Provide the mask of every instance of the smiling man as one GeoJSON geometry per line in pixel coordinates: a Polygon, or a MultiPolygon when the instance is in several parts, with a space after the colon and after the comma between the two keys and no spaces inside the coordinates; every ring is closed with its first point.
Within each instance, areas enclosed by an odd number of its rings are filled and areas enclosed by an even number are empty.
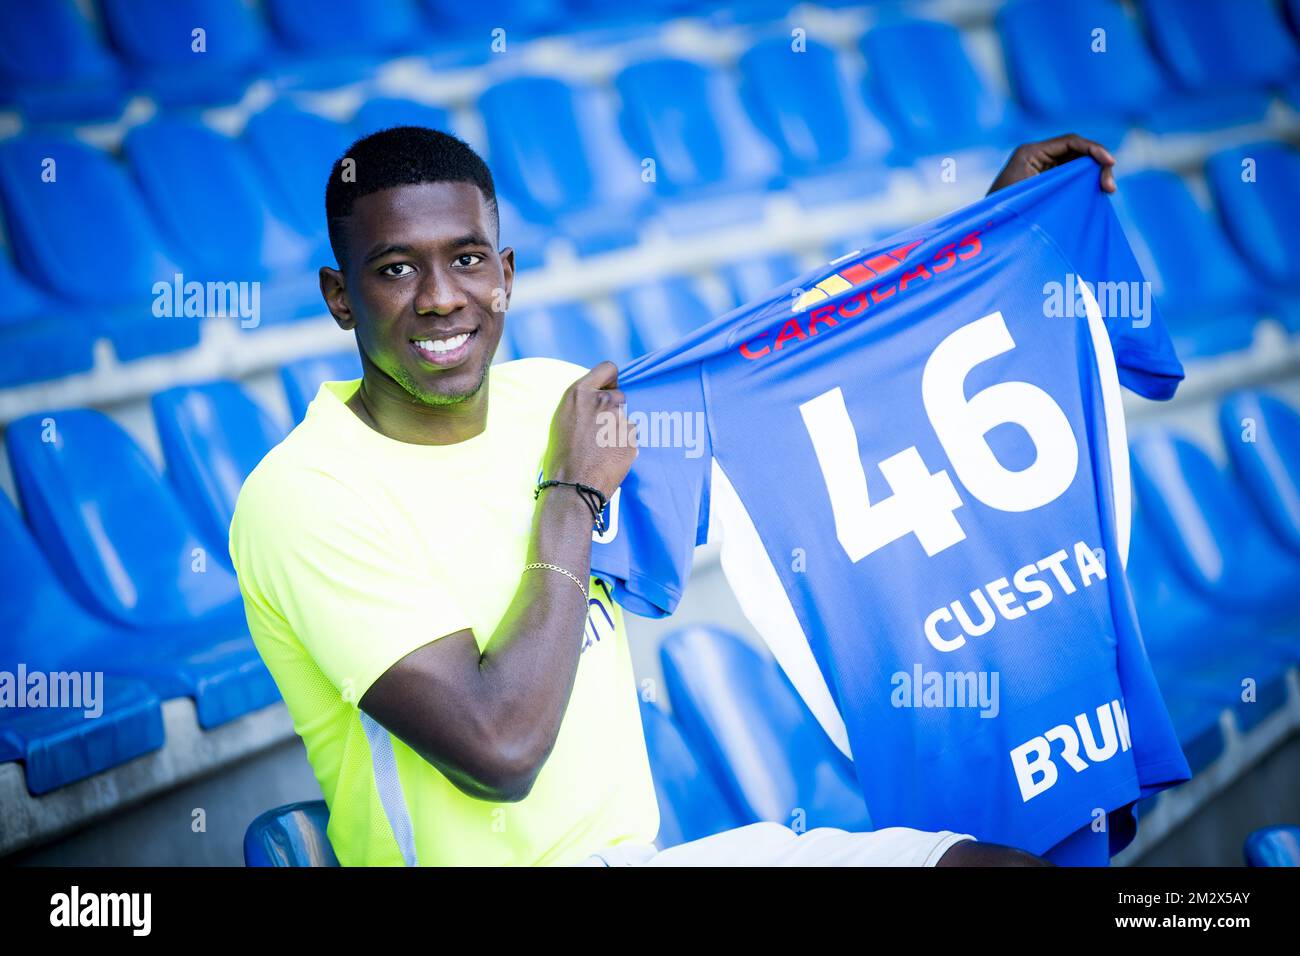
{"type": "Polygon", "coordinates": [[[802,835],[775,823],[754,824],[655,854],[658,815],[621,611],[589,571],[593,523],[601,501],[619,487],[636,455],[613,363],[587,370],[550,359],[529,359],[493,366],[514,279],[514,250],[499,249],[496,201],[491,172],[470,148],[450,135],[403,126],[360,139],[334,166],[325,197],[330,237],[339,268],[320,269],[322,294],[340,328],[354,333],[363,364],[362,380],[324,383],[301,424],[258,465],[241,492],[229,539],[253,637],[284,697],[330,809],[329,838],[343,864],[912,864],[1033,864],[1038,858],[961,835],[892,828],[865,834],[818,828],[802,835]],[[632,442],[614,447],[597,441],[602,418],[616,415],[632,442]]]}

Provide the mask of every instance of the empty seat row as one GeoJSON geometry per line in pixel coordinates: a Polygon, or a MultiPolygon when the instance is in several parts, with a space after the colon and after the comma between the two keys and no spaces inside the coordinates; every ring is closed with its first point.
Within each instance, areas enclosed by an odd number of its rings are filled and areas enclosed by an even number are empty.
{"type": "MultiPolygon", "coordinates": [[[[0,386],[54,378],[92,367],[94,338],[108,336],[123,360],[196,345],[200,322],[194,315],[155,315],[152,282],[163,281],[170,302],[175,282],[167,249],[183,250],[186,282],[207,277],[245,277],[258,284],[258,326],[320,314],[323,309],[309,264],[330,255],[323,233],[308,236],[308,205],[319,201],[318,191],[299,177],[294,194],[261,182],[247,147],[195,122],[163,120],[134,130],[125,147],[152,214],[147,214],[133,185],[106,155],[71,141],[25,138],[0,145],[0,170],[10,177],[1,188],[23,274],[0,256],[0,386]],[[189,182],[183,171],[202,159],[221,188],[189,182]],[[37,172],[50,157],[65,189],[49,189],[37,172]],[[56,265],[72,255],[84,266],[75,274],[56,265]],[[74,310],[83,333],[68,337],[74,310]],[[190,223],[210,223],[199,242],[190,223]],[[93,233],[84,229],[87,215],[99,224],[93,233]]],[[[1214,214],[1204,210],[1186,181],[1170,171],[1147,170],[1122,176],[1116,204],[1182,358],[1207,358],[1250,347],[1260,316],[1274,317],[1289,332],[1300,331],[1300,154],[1285,143],[1260,142],[1219,151],[1204,166],[1214,214]]],[[[608,357],[619,363],[669,344],[724,309],[754,298],[801,271],[793,256],[779,255],[730,263],[717,270],[728,297],[710,309],[692,280],[682,276],[627,287],[613,296],[624,321],[602,324],[584,301],[516,311],[506,326],[512,354],[563,357],[587,365],[608,357]]],[[[287,109],[284,114],[249,125],[254,156],[284,159],[276,137],[286,130],[299,148],[325,155],[346,138],[325,118],[287,109]]],[[[359,115],[360,129],[430,108],[400,100],[381,100],[359,115]]],[[[270,161],[265,174],[289,184],[293,164],[270,161]]],[[[229,319],[246,325],[237,308],[229,319]]]]}

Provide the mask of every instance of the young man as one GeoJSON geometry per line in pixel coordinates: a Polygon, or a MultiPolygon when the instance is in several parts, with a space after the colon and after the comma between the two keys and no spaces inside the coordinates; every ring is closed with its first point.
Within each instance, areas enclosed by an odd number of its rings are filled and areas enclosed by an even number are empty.
{"type": "MultiPolygon", "coordinates": [[[[605,361],[589,371],[557,360],[529,359],[488,368],[502,333],[514,275],[514,250],[499,250],[496,202],[491,172],[467,145],[441,132],[405,126],[362,138],[334,166],[325,196],[330,238],[340,268],[320,269],[321,293],[340,328],[355,333],[364,368],[361,381],[325,383],[299,426],[254,470],[241,492],[229,539],[253,637],[285,699],[331,811],[329,838],[344,864],[901,864],[905,865],[1034,864],[1037,857],[954,834],[892,828],[863,834],[821,828],[801,835],[776,823],[755,824],[654,854],[658,816],[621,612],[589,570],[593,515],[580,484],[608,496],[620,485],[636,455],[635,445],[604,447],[596,438],[602,416],[624,414],[615,365],[605,361]],[[539,474],[559,482],[536,493],[539,474]]],[[[1110,160],[1096,143],[1063,138],[1019,149],[995,189],[1085,152],[1110,160]]]]}

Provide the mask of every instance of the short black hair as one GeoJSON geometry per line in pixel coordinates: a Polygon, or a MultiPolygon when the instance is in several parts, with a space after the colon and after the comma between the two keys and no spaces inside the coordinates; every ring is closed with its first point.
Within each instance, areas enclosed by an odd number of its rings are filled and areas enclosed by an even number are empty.
{"type": "Polygon", "coordinates": [[[339,265],[343,266],[344,224],[358,198],[389,188],[431,182],[469,182],[479,187],[492,218],[494,237],[499,240],[499,216],[493,179],[488,166],[468,144],[447,133],[421,126],[400,126],[378,131],[355,141],[332,166],[325,197],[329,241],[339,265]]]}

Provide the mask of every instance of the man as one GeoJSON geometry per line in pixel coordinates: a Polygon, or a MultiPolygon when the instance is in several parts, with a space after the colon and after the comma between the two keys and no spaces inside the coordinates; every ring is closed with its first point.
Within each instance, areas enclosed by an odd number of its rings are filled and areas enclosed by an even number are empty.
{"type": "MultiPolygon", "coordinates": [[[[892,828],[865,834],[820,828],[801,835],[778,824],[756,824],[654,854],[658,817],[621,612],[589,570],[594,508],[620,485],[636,456],[635,441],[611,447],[596,438],[603,417],[625,415],[615,366],[605,361],[589,371],[555,360],[531,359],[488,368],[502,333],[514,275],[514,250],[499,250],[496,202],[491,172],[469,147],[444,133],[404,126],[363,138],[334,166],[325,197],[330,237],[339,268],[320,269],[321,293],[340,328],[355,333],[364,368],[361,381],[324,384],[302,423],[254,470],[241,491],[230,540],[253,637],[284,697],[331,810],[329,837],[344,864],[940,864],[1036,864],[1037,857],[956,834],[892,828]]],[[[1113,162],[1098,144],[1066,137],[1018,149],[995,189],[1082,154],[1113,162]]]]}

